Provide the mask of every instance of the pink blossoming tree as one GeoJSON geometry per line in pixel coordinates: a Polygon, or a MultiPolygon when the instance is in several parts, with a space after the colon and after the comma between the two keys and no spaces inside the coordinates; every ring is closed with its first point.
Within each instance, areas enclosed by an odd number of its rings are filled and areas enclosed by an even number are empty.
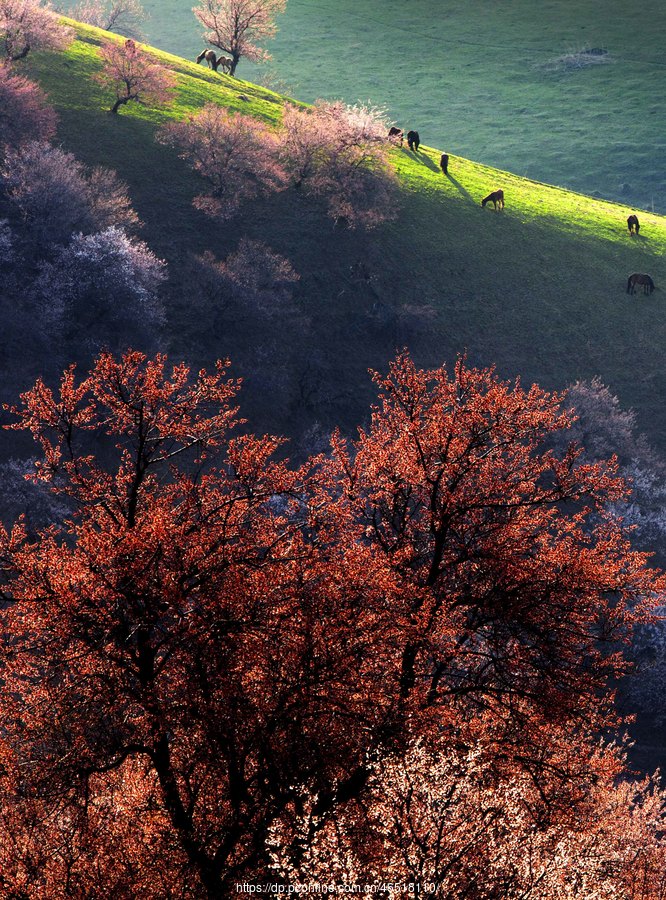
{"type": "Polygon", "coordinates": [[[38,139],[46,141],[53,137],[56,129],[57,117],[55,113],[48,105],[46,96],[39,86],[24,77],[14,74],[7,65],[0,65],[0,146],[18,146],[28,141],[38,139]]]}
{"type": "Polygon", "coordinates": [[[348,106],[341,102],[319,101],[309,109],[286,104],[283,118],[284,138],[281,150],[281,159],[295,186],[312,195],[325,198],[330,215],[336,220],[345,220],[350,227],[372,227],[393,218],[397,204],[397,177],[389,162],[385,139],[387,123],[381,110],[362,104],[348,106]]]}
{"type": "Polygon", "coordinates": [[[103,63],[103,69],[96,79],[102,86],[110,88],[115,93],[115,99],[110,109],[110,113],[117,114],[122,106],[131,102],[143,105],[157,105],[168,102],[172,97],[176,79],[173,73],[156,63],[153,57],[141,48],[135,41],[129,39],[121,43],[110,41],[103,45],[100,51],[103,63]]]}
{"type": "Polygon", "coordinates": [[[260,46],[261,42],[273,37],[276,33],[275,16],[285,10],[287,0],[205,0],[192,10],[205,29],[204,38],[208,43],[230,55],[232,61],[230,74],[234,75],[241,56],[253,61],[263,61],[271,58],[268,52],[260,46]]]}
{"type": "Polygon", "coordinates": [[[212,190],[207,194],[195,197],[194,205],[217,219],[226,219],[235,214],[244,201],[282,189],[286,183],[286,175],[277,158],[279,139],[275,131],[253,117],[232,113],[210,103],[197,115],[186,121],[169,123],[158,133],[158,141],[177,148],[181,157],[189,162],[193,169],[210,183],[212,190]]]}
{"type": "Polygon", "coordinates": [[[73,38],[72,30],[60,24],[56,15],[52,10],[50,3],[39,0],[0,0],[0,58],[13,62],[24,58],[33,50],[58,50],[68,45],[73,38]]]}

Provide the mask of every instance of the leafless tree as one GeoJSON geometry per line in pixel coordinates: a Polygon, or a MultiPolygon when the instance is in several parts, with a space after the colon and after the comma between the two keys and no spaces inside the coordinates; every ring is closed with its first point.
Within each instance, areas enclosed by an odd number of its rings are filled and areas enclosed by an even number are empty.
{"type": "Polygon", "coordinates": [[[128,37],[139,38],[143,37],[142,26],[147,16],[139,0],[83,0],[67,13],[76,20],[87,23],[107,31],[113,31],[124,35],[128,37]]]}

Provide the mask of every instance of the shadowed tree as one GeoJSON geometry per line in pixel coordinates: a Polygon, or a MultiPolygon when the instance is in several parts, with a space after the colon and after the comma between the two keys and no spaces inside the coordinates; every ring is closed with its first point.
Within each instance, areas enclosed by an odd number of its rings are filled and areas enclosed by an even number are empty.
{"type": "Polygon", "coordinates": [[[267,245],[246,238],[242,238],[236,251],[228,256],[224,263],[217,263],[211,259],[201,261],[215,271],[220,282],[226,284],[226,289],[242,304],[247,305],[269,318],[277,316],[282,318],[290,312],[294,286],[300,278],[288,260],[272,251],[267,245]]]}
{"type": "Polygon", "coordinates": [[[271,437],[235,436],[237,384],[227,379],[223,363],[191,379],[187,368],[132,352],[119,359],[104,353],[83,380],[70,367],[56,392],[40,381],[20,398],[14,427],[28,430],[42,449],[35,473],[77,507],[65,525],[28,542],[21,525],[0,537],[6,651],[0,659],[3,690],[0,741],[0,872],[14,872],[17,884],[81,885],[78,896],[92,896],[110,884],[126,895],[218,898],[236,893],[237,881],[291,879],[326,868],[351,878],[407,872],[442,882],[459,870],[464,891],[441,896],[473,898],[478,878],[489,896],[528,897],[529,859],[514,859],[529,837],[553,884],[571,885],[568,897],[584,897],[570,868],[581,845],[582,876],[622,895],[628,874],[659,872],[663,855],[662,799],[649,783],[619,789],[620,754],[599,747],[599,731],[616,723],[608,684],[626,668],[617,649],[648,598],[664,588],[607,509],[624,491],[610,464],[582,465],[573,449],[554,455],[546,441],[569,422],[557,395],[500,382],[492,370],[418,371],[405,354],[380,379],[380,403],[352,451],[336,436],[329,454],[296,471],[273,458],[282,441],[271,437]],[[606,866],[593,862],[605,826],[619,833],[606,866]]]}
{"type": "Polygon", "coordinates": [[[152,56],[141,48],[135,41],[129,39],[123,42],[109,41],[99,49],[104,69],[94,78],[104,87],[110,88],[115,94],[115,100],[110,109],[110,113],[117,114],[122,106],[129,103],[137,103],[143,105],[157,105],[168,102],[173,98],[176,81],[175,74],[157,63],[152,56]]]}
{"type": "Polygon", "coordinates": [[[57,117],[54,111],[49,107],[47,97],[38,85],[21,76],[13,74],[9,66],[0,64],[0,148],[4,145],[14,147],[32,140],[47,141],[53,137],[56,131],[57,117]]]}
{"type": "Polygon", "coordinates": [[[165,264],[156,258],[145,243],[128,237],[122,229],[112,226],[98,233],[88,235],[76,234],[65,248],[60,249],[52,261],[43,265],[34,289],[41,312],[40,322],[53,337],[66,335],[80,347],[92,347],[95,352],[101,347],[124,348],[130,339],[152,348],[164,319],[164,312],[158,297],[159,288],[166,278],[165,264]]]}
{"type": "Polygon", "coordinates": [[[158,133],[158,140],[177,149],[180,156],[188,161],[194,170],[212,185],[212,193],[195,197],[194,205],[213,217],[225,219],[234,215],[246,200],[280,190],[285,186],[286,176],[276,158],[280,139],[274,129],[252,117],[230,112],[216,105],[210,104],[188,120],[168,123],[158,133]]]}
{"type": "Polygon", "coordinates": [[[57,16],[53,11],[50,3],[39,0],[0,0],[0,54],[6,61],[13,62],[24,58],[33,50],[61,50],[72,41],[74,36],[71,29],[60,24],[57,16]]]}
{"type": "Polygon", "coordinates": [[[286,0],[204,0],[199,6],[193,8],[193,12],[205,29],[204,38],[208,43],[230,55],[232,61],[230,74],[234,75],[240,59],[244,57],[252,61],[261,61],[270,59],[268,52],[259,45],[276,34],[275,16],[285,11],[286,0]]]}
{"type": "Polygon", "coordinates": [[[122,227],[131,230],[139,224],[139,219],[131,204],[126,187],[113,171],[98,167],[89,171],[71,154],[45,143],[33,142],[7,152],[2,170],[2,188],[11,205],[26,225],[28,239],[40,252],[55,244],[65,244],[74,232],[88,233],[113,226],[122,227]]]}

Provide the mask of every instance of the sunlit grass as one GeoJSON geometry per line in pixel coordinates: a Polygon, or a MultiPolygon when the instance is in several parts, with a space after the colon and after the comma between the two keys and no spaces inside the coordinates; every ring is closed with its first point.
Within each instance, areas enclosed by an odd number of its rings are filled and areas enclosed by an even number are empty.
{"type": "MultiPolygon", "coordinates": [[[[466,203],[478,199],[496,186],[504,188],[507,201],[507,214],[527,223],[535,219],[550,218],[557,227],[573,234],[582,233],[625,245],[627,239],[622,226],[626,218],[625,207],[536,182],[451,155],[450,171],[452,179],[443,178],[439,169],[440,151],[422,146],[420,153],[415,155],[405,149],[394,153],[395,164],[406,189],[442,195],[450,202],[466,203]]],[[[212,72],[208,68],[154,48],[149,48],[157,61],[176,72],[178,77],[176,100],[159,108],[130,103],[121,113],[123,117],[142,120],[158,126],[166,121],[187,118],[207,103],[213,102],[232,110],[278,123],[284,98],[266,89],[245,81],[212,72]]],[[[100,70],[98,47],[105,40],[123,40],[98,29],[65,19],[76,29],[77,39],[64,54],[43,54],[32,63],[32,68],[56,106],[71,111],[98,111],[111,106],[112,96],[93,81],[91,76],[100,70]]],[[[666,248],[666,219],[642,211],[641,217],[651,238],[640,246],[651,254],[662,254],[666,248]]]]}
{"type": "MultiPolygon", "coordinates": [[[[317,205],[307,204],[291,192],[248,206],[237,219],[217,225],[192,207],[192,198],[202,190],[202,183],[171,150],[154,141],[155,130],[165,121],[190,116],[208,102],[278,123],[283,98],[267,90],[160,51],[153,51],[157,60],[175,70],[179,80],[175,101],[159,108],[128,104],[117,117],[107,113],[112,97],[91,79],[99,69],[98,46],[109,36],[97,29],[76,25],[78,38],[65,53],[33,55],[25,68],[47,91],[60,116],[59,140],[86,163],[113,167],[128,184],[133,201],[145,225],[142,238],[177,271],[178,261],[209,250],[222,259],[244,234],[263,241],[290,259],[301,276],[297,299],[312,328],[307,347],[294,347],[294,365],[304,365],[299,357],[311,352],[331,379],[328,404],[316,413],[351,428],[364,415],[372,392],[366,368],[382,368],[398,346],[409,345],[420,364],[438,364],[465,350],[473,362],[497,364],[501,373],[559,389],[580,377],[600,376],[637,414],[655,442],[666,445],[666,368],[663,364],[666,333],[663,292],[648,298],[626,296],[627,273],[649,271],[659,288],[666,288],[666,219],[641,211],[641,237],[629,238],[625,220],[632,209],[531,181],[451,154],[448,179],[439,170],[440,150],[423,147],[418,155],[396,148],[392,155],[404,189],[395,222],[367,235],[335,228],[317,205]],[[506,208],[502,213],[480,208],[480,198],[500,186],[505,192],[506,208]],[[364,286],[350,280],[350,269],[361,257],[373,268],[373,282],[364,286]],[[404,326],[404,308],[423,312],[422,324],[404,326]]],[[[238,330],[220,330],[188,294],[175,298],[169,311],[172,351],[204,364],[223,353],[237,361],[253,342],[250,328],[240,339],[238,330]]],[[[270,405],[279,431],[295,413],[270,405]]],[[[287,343],[294,338],[277,323],[274,340],[287,343]]]]}

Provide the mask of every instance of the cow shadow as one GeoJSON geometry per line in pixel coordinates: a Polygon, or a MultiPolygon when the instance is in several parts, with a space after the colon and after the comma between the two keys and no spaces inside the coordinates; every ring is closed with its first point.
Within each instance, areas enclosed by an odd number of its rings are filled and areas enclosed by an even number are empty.
{"type": "Polygon", "coordinates": [[[463,185],[453,176],[448,172],[446,176],[449,180],[459,192],[459,193],[472,202],[476,203],[476,201],[463,185]]]}
{"type": "Polygon", "coordinates": [[[413,154],[414,156],[419,162],[433,171],[437,172],[441,171],[439,167],[427,154],[422,151],[415,151],[413,154]]]}

